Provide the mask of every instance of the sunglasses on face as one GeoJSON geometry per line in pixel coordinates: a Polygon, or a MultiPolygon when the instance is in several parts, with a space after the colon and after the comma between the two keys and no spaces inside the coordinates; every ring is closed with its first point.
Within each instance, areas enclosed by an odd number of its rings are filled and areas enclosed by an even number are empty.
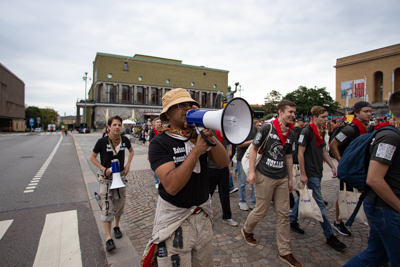
{"type": "Polygon", "coordinates": [[[181,103],[177,104],[177,108],[181,110],[184,109],[192,108],[193,104],[194,106],[195,104],[191,102],[183,102],[185,103],[181,103]]]}

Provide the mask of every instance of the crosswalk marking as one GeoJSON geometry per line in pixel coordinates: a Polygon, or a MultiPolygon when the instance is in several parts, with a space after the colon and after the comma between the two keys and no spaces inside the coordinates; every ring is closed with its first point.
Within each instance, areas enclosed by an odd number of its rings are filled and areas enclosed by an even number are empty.
{"type": "Polygon", "coordinates": [[[75,210],[68,211],[48,214],[47,214],[44,226],[40,240],[33,267],[50,266],[72,266],[77,267],[82,266],[78,227],[77,211],[75,210]]]}
{"type": "Polygon", "coordinates": [[[12,220],[7,220],[5,221],[0,221],[0,240],[1,240],[5,233],[8,229],[12,223],[14,221],[12,220]]]}

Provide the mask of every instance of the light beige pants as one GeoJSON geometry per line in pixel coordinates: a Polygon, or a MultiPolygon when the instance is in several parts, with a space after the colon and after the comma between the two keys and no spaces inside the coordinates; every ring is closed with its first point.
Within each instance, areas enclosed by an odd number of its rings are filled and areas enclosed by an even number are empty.
{"type": "Polygon", "coordinates": [[[256,198],[256,208],[252,210],[248,216],[243,228],[248,233],[253,233],[253,231],[258,222],[266,216],[270,207],[271,200],[273,200],[277,219],[276,232],[277,245],[279,252],[279,254],[283,256],[291,253],[290,242],[290,233],[289,210],[289,196],[288,181],[287,177],[280,179],[273,179],[263,175],[258,171],[256,171],[256,184],[254,185],[256,198]]]}

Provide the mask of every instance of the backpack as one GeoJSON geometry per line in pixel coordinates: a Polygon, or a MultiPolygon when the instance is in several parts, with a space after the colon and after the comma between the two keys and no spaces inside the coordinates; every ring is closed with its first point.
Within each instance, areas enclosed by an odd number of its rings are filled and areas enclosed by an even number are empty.
{"type": "MultiPolygon", "coordinates": [[[[360,197],[354,212],[346,223],[346,226],[351,226],[366,195],[370,189],[366,182],[370,157],[369,148],[374,139],[375,135],[382,130],[391,130],[395,132],[400,136],[400,132],[394,127],[386,127],[364,134],[358,137],[353,141],[349,145],[342,156],[337,169],[337,178],[350,186],[364,192],[360,196],[360,197]]],[[[398,154],[389,169],[393,166],[397,166],[400,162],[400,154],[398,154]]]]}
{"type": "MultiPolygon", "coordinates": [[[[348,146],[353,140],[359,136],[359,130],[357,126],[355,124],[351,123],[347,125],[349,125],[353,127],[356,133],[350,141],[349,143],[339,146],[339,151],[342,156],[344,152],[348,146]],[[355,136],[357,137],[354,137],[355,136]]],[[[346,125],[344,126],[338,126],[334,129],[329,137],[329,142],[328,147],[334,139],[344,127],[348,126],[346,125]]],[[[334,159],[334,155],[331,153],[330,149],[328,152],[330,157],[334,159]]]]}

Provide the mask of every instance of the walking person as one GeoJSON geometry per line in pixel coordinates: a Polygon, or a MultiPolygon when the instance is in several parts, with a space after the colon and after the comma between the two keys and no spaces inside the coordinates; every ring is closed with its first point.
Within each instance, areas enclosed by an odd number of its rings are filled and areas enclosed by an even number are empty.
{"type": "MultiPolygon", "coordinates": [[[[339,128],[336,134],[329,145],[329,148],[331,153],[337,161],[339,163],[344,152],[349,145],[353,140],[359,136],[368,132],[369,122],[371,118],[372,107],[369,102],[364,101],[360,101],[355,104],[352,113],[355,117],[353,119],[351,123],[342,128],[339,128]]],[[[340,212],[339,207],[338,200],[336,200],[336,219],[333,224],[333,228],[340,234],[346,236],[351,236],[351,232],[346,228],[343,222],[339,217],[340,212]]],[[[345,190],[345,185],[341,180],[340,182],[339,190],[341,191],[345,190]]],[[[355,191],[352,187],[346,185],[346,191],[355,191]]]]}
{"type": "MultiPolygon", "coordinates": [[[[149,135],[149,143],[151,142],[154,137],[161,133],[162,129],[162,126],[160,117],[156,117],[152,122],[152,128],[149,135]]],[[[155,185],[155,187],[158,189],[160,181],[154,171],[153,170],[153,174],[155,185]]],[[[147,156],[148,161],[149,160],[149,156],[147,156]]]]}
{"type": "MultiPolygon", "coordinates": [[[[333,164],[326,150],[325,137],[325,132],[323,128],[328,119],[328,112],[324,107],[318,106],[314,106],[311,110],[313,121],[301,131],[298,141],[299,145],[298,150],[298,160],[300,167],[300,181],[312,190],[312,195],[321,211],[323,222],[320,222],[322,229],[327,240],[327,244],[338,251],[343,251],[347,246],[337,239],[333,232],[332,228],[326,215],[326,207],[322,196],[321,187],[321,183],[323,172],[323,160],[330,166],[334,179],[336,176],[336,168],[333,164]]],[[[290,226],[292,230],[303,235],[305,231],[299,228],[298,221],[298,216],[299,198],[298,198],[291,214],[290,215],[290,226]]]]}
{"type": "Polygon", "coordinates": [[[154,221],[153,234],[147,246],[147,257],[151,257],[152,248],[157,244],[159,252],[157,258],[158,266],[213,266],[213,249],[212,240],[213,236],[212,223],[212,210],[209,189],[209,178],[207,168],[207,158],[212,159],[219,167],[227,167],[229,163],[229,157],[225,149],[210,130],[204,129],[203,133],[209,141],[215,142],[216,146],[210,147],[201,135],[197,135],[196,129],[187,128],[186,121],[186,115],[188,111],[198,108],[199,104],[195,101],[185,89],[179,88],[168,91],[162,98],[162,104],[163,108],[160,116],[163,121],[169,121],[169,126],[160,134],[154,137],[149,147],[149,156],[151,167],[161,182],[158,189],[159,196],[154,221]]]}
{"type": "Polygon", "coordinates": [[[252,246],[256,246],[257,242],[253,233],[254,229],[260,220],[267,215],[272,199],[274,204],[277,219],[276,232],[276,237],[279,254],[280,259],[291,266],[303,266],[295,258],[292,253],[290,246],[289,205],[289,194],[292,190],[292,169],[293,165],[292,152],[292,143],[294,138],[293,127],[296,106],[292,101],[283,100],[277,104],[278,113],[278,117],[270,124],[263,125],[255,137],[252,144],[249,154],[249,171],[248,180],[250,184],[254,184],[256,200],[256,207],[250,212],[242,229],[242,233],[246,243],[252,246]],[[259,149],[262,149],[262,158],[256,168],[255,164],[256,154],[259,149]],[[264,147],[260,147],[266,138],[268,138],[264,147]]]}
{"type": "MultiPolygon", "coordinates": [[[[349,267],[382,266],[387,266],[388,262],[392,266],[400,266],[400,229],[399,225],[400,219],[400,166],[399,162],[400,142],[400,135],[390,130],[383,130],[377,133],[373,142],[368,148],[369,154],[369,166],[367,176],[367,183],[372,190],[368,192],[364,201],[364,210],[370,224],[370,229],[368,247],[364,250],[356,255],[344,266],[349,267]]],[[[400,129],[400,91],[396,91],[390,96],[389,103],[389,108],[393,114],[396,122],[395,128],[400,129]]]]}
{"type": "Polygon", "coordinates": [[[126,176],[130,170],[130,166],[134,153],[132,146],[128,138],[124,136],[121,136],[120,131],[122,124],[122,118],[118,116],[109,117],[107,126],[108,130],[108,135],[98,140],[91,154],[90,159],[93,164],[99,168],[98,174],[100,194],[100,199],[99,203],[101,207],[102,213],[100,219],[103,223],[106,235],[106,250],[110,251],[116,248],[111,235],[111,229],[112,223],[115,218],[114,235],[116,239],[122,238],[122,233],[120,230],[119,224],[121,217],[124,212],[125,198],[126,188],[109,189],[113,179],[111,167],[111,161],[116,159],[118,162],[122,181],[126,184],[127,183],[126,176]],[[125,166],[125,152],[127,150],[130,152],[125,166]],[[100,152],[100,162],[98,161],[97,156],[100,152]]]}

